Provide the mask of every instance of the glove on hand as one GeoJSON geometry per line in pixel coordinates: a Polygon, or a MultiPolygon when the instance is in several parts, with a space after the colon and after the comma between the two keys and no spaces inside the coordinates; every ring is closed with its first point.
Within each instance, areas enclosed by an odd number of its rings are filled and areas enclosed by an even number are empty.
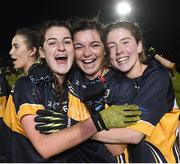
{"type": "Polygon", "coordinates": [[[41,132],[39,133],[45,134],[49,134],[57,131],[61,129],[67,128],[68,119],[67,115],[61,112],[56,112],[50,109],[45,109],[43,110],[39,110],[35,113],[38,115],[34,118],[36,119],[34,119],[37,124],[35,125],[35,129],[39,131],[41,132]]]}
{"type": "Polygon", "coordinates": [[[105,108],[105,101],[104,97],[106,93],[106,89],[103,83],[100,78],[96,78],[96,79],[90,82],[83,91],[82,96],[83,94],[83,101],[88,107],[91,114],[95,114],[96,112],[101,110],[105,108]]]}
{"type": "Polygon", "coordinates": [[[32,82],[32,83],[42,86],[49,86],[54,80],[54,78],[50,70],[47,65],[43,64],[36,64],[38,63],[34,64],[30,67],[28,74],[29,77],[32,82]]]}
{"type": "Polygon", "coordinates": [[[138,106],[134,105],[112,105],[112,106],[99,112],[98,112],[94,115],[92,115],[92,119],[98,131],[104,130],[105,129],[107,130],[111,128],[123,128],[133,124],[140,120],[141,111],[140,111],[138,106]]]}
{"type": "Polygon", "coordinates": [[[152,47],[150,47],[148,51],[148,54],[147,55],[149,59],[153,59],[156,54],[157,54],[155,49],[152,47]]]}

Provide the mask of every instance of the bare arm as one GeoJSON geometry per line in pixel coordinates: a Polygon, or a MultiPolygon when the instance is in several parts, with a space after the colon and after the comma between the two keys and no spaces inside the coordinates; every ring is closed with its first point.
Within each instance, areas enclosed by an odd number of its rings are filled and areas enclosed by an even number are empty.
{"type": "Polygon", "coordinates": [[[80,122],[73,126],[48,135],[41,134],[37,131],[35,129],[34,115],[25,115],[21,120],[22,125],[27,135],[27,136],[35,148],[44,158],[48,158],[52,156],[62,152],[79,144],[85,140],[89,138],[97,132],[96,128],[93,123],[91,119],[86,120],[82,122],[80,122]]]}
{"type": "Polygon", "coordinates": [[[139,143],[145,135],[144,134],[137,131],[126,128],[119,128],[117,129],[111,129],[108,131],[104,131],[100,132],[93,136],[93,139],[107,143],[112,143],[110,144],[105,144],[105,145],[109,151],[110,151],[113,156],[115,156],[119,155],[123,153],[127,145],[128,144],[130,143],[135,144],[139,143]]]}
{"type": "Polygon", "coordinates": [[[111,129],[107,131],[104,131],[100,132],[93,136],[93,139],[107,143],[111,143],[126,144],[131,144],[129,143],[135,144],[139,143],[145,135],[142,133],[135,130],[130,129],[126,128],[117,128],[115,129],[111,129]]]}

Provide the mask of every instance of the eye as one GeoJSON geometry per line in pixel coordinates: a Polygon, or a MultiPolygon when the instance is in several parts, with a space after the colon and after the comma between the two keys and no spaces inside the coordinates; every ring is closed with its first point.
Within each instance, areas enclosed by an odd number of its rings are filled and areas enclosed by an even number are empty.
{"type": "Polygon", "coordinates": [[[72,40],[70,39],[65,39],[64,42],[66,44],[72,44],[72,40]]]}
{"type": "Polygon", "coordinates": [[[18,45],[14,45],[14,48],[17,49],[20,47],[18,45]]]}
{"type": "Polygon", "coordinates": [[[98,47],[100,47],[100,44],[97,43],[90,45],[95,48],[98,47]]]}
{"type": "Polygon", "coordinates": [[[128,44],[130,42],[128,41],[123,41],[123,45],[128,44]]]}
{"type": "Polygon", "coordinates": [[[117,47],[116,44],[108,44],[107,47],[108,49],[112,49],[117,47]]]}
{"type": "Polygon", "coordinates": [[[74,45],[74,49],[76,50],[80,50],[84,47],[81,45],[74,45]]]}
{"type": "Polygon", "coordinates": [[[58,43],[55,41],[49,41],[47,44],[51,46],[56,45],[58,43]]]}

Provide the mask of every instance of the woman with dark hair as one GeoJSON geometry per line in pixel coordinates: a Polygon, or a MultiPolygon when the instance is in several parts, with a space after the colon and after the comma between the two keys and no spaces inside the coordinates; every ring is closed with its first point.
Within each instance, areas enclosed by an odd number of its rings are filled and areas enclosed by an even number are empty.
{"type": "MultiPolygon", "coordinates": [[[[147,110],[142,113],[141,120],[136,124],[129,127],[116,130],[114,129],[107,132],[104,131],[96,135],[96,139],[98,138],[102,141],[117,143],[123,143],[128,144],[129,162],[141,163],[179,163],[179,151],[177,143],[177,134],[178,119],[180,111],[178,107],[174,104],[175,96],[171,80],[169,76],[168,70],[161,65],[157,61],[151,60],[148,64],[144,64],[144,53],[142,33],[138,25],[132,22],[120,22],[109,25],[106,29],[106,42],[109,54],[110,62],[115,70],[119,71],[132,80],[138,93],[136,97],[133,101],[133,103],[147,110]]],[[[127,161],[128,156],[125,156],[127,161]]]]}
{"type": "Polygon", "coordinates": [[[16,69],[20,69],[23,71],[24,75],[27,75],[29,69],[37,60],[39,56],[39,50],[38,52],[39,44],[39,40],[38,31],[34,29],[32,28],[34,27],[26,27],[17,30],[12,40],[12,44],[11,42],[12,47],[9,53],[13,62],[14,68],[16,69]]]}
{"type": "MultiPolygon", "coordinates": [[[[106,125],[107,129],[115,127],[122,127],[126,126],[126,123],[122,122],[120,117],[130,113],[121,110],[121,107],[114,106],[109,108],[109,110],[104,110],[94,117],[99,124],[94,124],[91,118],[85,120],[70,127],[74,120],[70,117],[67,116],[67,109],[69,109],[69,103],[70,99],[68,95],[70,89],[66,77],[73,63],[74,55],[74,48],[69,25],[65,22],[51,21],[46,23],[41,27],[40,34],[39,50],[40,56],[46,60],[46,66],[42,65],[36,67],[35,65],[29,69],[28,76],[23,77],[18,80],[15,85],[14,92],[10,95],[3,121],[5,125],[7,136],[9,135],[10,140],[5,142],[9,144],[5,146],[5,154],[6,162],[70,162],[71,152],[65,150],[72,148],[90,137],[97,132],[98,125],[106,125]],[[39,133],[35,128],[36,125],[34,120],[36,116],[37,111],[40,113],[46,110],[54,115],[58,115],[58,123],[60,130],[47,135],[39,133]],[[115,116],[114,118],[106,116],[113,112],[115,116]],[[39,75],[42,73],[42,77],[38,78],[39,75]],[[32,73],[36,71],[36,74],[32,73]],[[45,78],[43,75],[45,72],[45,78]]],[[[136,115],[141,115],[138,111],[136,115]]],[[[131,114],[129,115],[134,115],[136,111],[131,114]]],[[[72,107],[76,105],[73,103],[72,107]]]]}

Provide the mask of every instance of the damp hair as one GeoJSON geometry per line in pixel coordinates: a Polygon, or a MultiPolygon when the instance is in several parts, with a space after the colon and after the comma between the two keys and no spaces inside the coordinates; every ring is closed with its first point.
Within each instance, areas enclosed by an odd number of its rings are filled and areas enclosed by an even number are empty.
{"type": "MultiPolygon", "coordinates": [[[[81,31],[91,30],[95,30],[99,35],[100,39],[102,42],[103,43],[105,52],[106,52],[106,45],[105,47],[106,43],[105,32],[105,28],[104,24],[100,21],[98,17],[90,18],[81,18],[75,17],[77,18],[72,18],[70,22],[71,24],[71,30],[72,36],[73,38],[75,34],[81,31]]],[[[107,65],[107,55],[105,55],[104,58],[104,60],[102,64],[105,66],[107,65]]]]}
{"type": "Polygon", "coordinates": [[[39,44],[42,48],[43,46],[44,41],[45,43],[45,37],[47,30],[51,28],[52,27],[63,27],[69,30],[71,34],[71,27],[68,21],[51,20],[50,20],[48,21],[47,21],[41,24],[39,28],[39,33],[40,37],[39,44]]]}
{"type": "Polygon", "coordinates": [[[112,23],[106,26],[105,30],[106,38],[109,33],[110,32],[115,29],[122,28],[123,28],[129,31],[135,39],[137,44],[140,42],[142,42],[143,49],[141,53],[139,55],[140,62],[144,63],[145,61],[146,63],[146,58],[144,45],[144,41],[142,31],[140,27],[136,22],[128,21],[123,21],[121,22],[122,21],[118,22],[112,23]]]}
{"type": "MultiPolygon", "coordinates": [[[[50,20],[48,21],[47,21],[40,25],[39,30],[40,39],[39,43],[40,47],[44,48],[43,47],[43,45],[45,41],[45,36],[47,31],[52,27],[63,27],[70,31],[71,34],[71,27],[68,21],[51,20],[50,20]]],[[[58,78],[54,75],[52,71],[49,71],[52,73],[53,77],[52,76],[54,83],[53,81],[54,86],[54,90],[56,94],[58,102],[59,102],[60,106],[60,110],[64,110],[62,108],[63,98],[65,93],[63,88],[64,88],[66,80],[65,81],[63,84],[60,84],[58,78]]],[[[47,64],[45,59],[41,59],[42,63],[47,66],[49,67],[48,64],[47,64]]]]}
{"type": "Polygon", "coordinates": [[[72,36],[78,32],[80,31],[91,30],[96,30],[98,33],[102,42],[103,42],[104,45],[105,43],[105,39],[104,26],[105,28],[104,24],[99,21],[98,18],[97,19],[96,17],[91,19],[85,18],[76,18],[72,19],[71,23],[70,21],[72,27],[71,28],[72,36]]]}
{"type": "Polygon", "coordinates": [[[25,28],[21,28],[16,31],[15,35],[20,35],[24,37],[26,45],[27,45],[27,48],[31,49],[36,48],[35,58],[38,59],[39,55],[39,50],[38,52],[39,46],[39,34],[37,29],[32,27],[23,27],[25,28]]]}

